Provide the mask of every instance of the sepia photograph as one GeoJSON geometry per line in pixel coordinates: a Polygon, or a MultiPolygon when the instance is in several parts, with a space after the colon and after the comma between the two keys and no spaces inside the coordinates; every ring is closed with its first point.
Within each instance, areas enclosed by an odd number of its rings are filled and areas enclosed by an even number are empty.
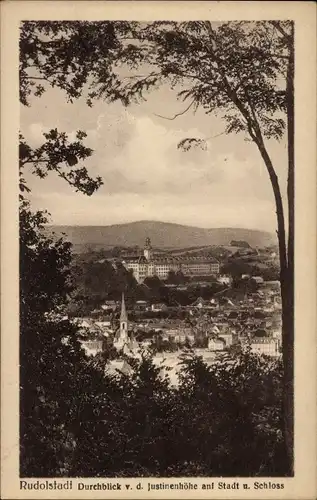
{"type": "Polygon", "coordinates": [[[131,488],[151,498],[161,490],[166,494],[188,495],[202,479],[202,489],[221,490],[231,498],[242,488],[238,478],[253,479],[252,488],[270,496],[281,494],[287,480],[296,477],[296,445],[295,340],[305,334],[296,327],[296,304],[300,302],[300,276],[297,286],[297,240],[299,232],[296,203],[300,192],[296,151],[297,27],[294,17],[227,19],[192,11],[189,20],[160,11],[161,17],[107,17],[103,17],[89,18],[36,16],[21,18],[18,23],[18,80],[19,122],[17,134],[19,165],[15,187],[18,218],[18,433],[16,447],[20,495],[32,495],[37,490],[72,490],[76,480],[77,492],[91,496],[91,490],[121,490],[120,479],[138,481],[131,488]]]}
{"type": "Polygon", "coordinates": [[[63,21],[26,21],[20,27],[20,99],[21,103],[20,176],[20,475],[29,477],[292,476],[293,470],[294,157],[294,24],[290,21],[192,22],[63,21]]]}

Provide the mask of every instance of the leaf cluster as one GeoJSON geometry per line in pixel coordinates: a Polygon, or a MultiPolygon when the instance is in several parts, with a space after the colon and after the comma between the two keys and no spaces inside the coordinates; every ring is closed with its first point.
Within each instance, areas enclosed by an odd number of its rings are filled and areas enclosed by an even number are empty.
{"type": "Polygon", "coordinates": [[[90,196],[102,185],[102,180],[100,176],[95,179],[89,176],[87,168],[79,164],[79,160],[84,160],[90,157],[93,153],[92,149],[87,147],[83,144],[83,140],[87,136],[85,132],[79,130],[76,135],[76,140],[71,142],[66,133],[60,132],[56,128],[42,134],[45,141],[39,148],[33,148],[25,141],[24,137],[20,133],[19,152],[20,176],[20,191],[24,192],[29,190],[23,177],[23,172],[25,167],[31,167],[31,173],[43,179],[51,172],[55,172],[76,190],[90,196]]]}
{"type": "Polygon", "coordinates": [[[23,105],[29,105],[29,100],[32,95],[39,97],[47,90],[47,82],[50,86],[59,88],[66,92],[67,97],[70,102],[78,98],[83,94],[86,84],[98,75],[100,83],[110,86],[114,84],[114,76],[111,70],[111,64],[115,57],[119,44],[116,31],[119,30],[123,37],[129,29],[129,24],[124,22],[115,23],[111,22],[65,21],[27,21],[20,24],[20,99],[23,105]]]}

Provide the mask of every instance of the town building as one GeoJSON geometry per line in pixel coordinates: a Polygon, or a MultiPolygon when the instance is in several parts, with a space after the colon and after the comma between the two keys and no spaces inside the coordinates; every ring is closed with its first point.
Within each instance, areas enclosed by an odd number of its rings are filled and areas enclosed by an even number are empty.
{"type": "Polygon", "coordinates": [[[278,342],[273,338],[264,337],[260,337],[256,338],[256,337],[252,339],[251,344],[251,348],[252,352],[260,354],[262,354],[270,356],[279,356],[278,342]]]}
{"type": "Polygon", "coordinates": [[[224,350],[225,346],[226,346],[225,341],[220,338],[214,338],[210,337],[208,341],[208,349],[211,351],[220,351],[224,350]]]}
{"type": "Polygon", "coordinates": [[[219,276],[217,281],[222,284],[225,285],[231,285],[233,280],[231,276],[227,275],[222,275],[220,276],[219,276]]]}
{"type": "Polygon", "coordinates": [[[144,300],[139,300],[137,301],[136,301],[134,309],[138,311],[144,311],[148,310],[149,306],[149,302],[144,300]]]}
{"type": "Polygon", "coordinates": [[[263,277],[257,276],[253,276],[251,279],[257,284],[263,284],[264,282],[264,281],[263,277]]]}
{"type": "Polygon", "coordinates": [[[85,352],[87,356],[94,356],[99,353],[103,351],[104,345],[104,341],[101,339],[89,339],[85,340],[80,340],[81,345],[85,352]]]}
{"type": "Polygon", "coordinates": [[[233,333],[227,332],[229,333],[221,333],[219,338],[223,340],[224,340],[226,346],[228,347],[232,345],[233,343],[233,333]]]}
{"type": "Polygon", "coordinates": [[[148,277],[156,276],[160,279],[163,280],[167,279],[170,272],[180,272],[187,276],[219,276],[220,267],[219,263],[215,258],[197,257],[181,257],[161,255],[155,255],[151,243],[150,238],[146,238],[143,255],[125,256],[122,262],[126,269],[132,270],[134,277],[140,284],[148,277]]]}
{"type": "Polygon", "coordinates": [[[167,310],[167,306],[163,303],[156,303],[151,305],[151,311],[156,312],[166,311],[167,310]]]}
{"type": "Polygon", "coordinates": [[[129,343],[128,330],[128,320],[125,303],[124,294],[122,294],[121,312],[120,317],[120,325],[119,330],[115,337],[113,345],[117,350],[122,350],[125,345],[129,343]]]}
{"type": "Polygon", "coordinates": [[[108,300],[110,301],[105,301],[105,302],[102,306],[101,304],[101,309],[104,311],[115,311],[117,307],[117,303],[113,300],[108,300]]]}

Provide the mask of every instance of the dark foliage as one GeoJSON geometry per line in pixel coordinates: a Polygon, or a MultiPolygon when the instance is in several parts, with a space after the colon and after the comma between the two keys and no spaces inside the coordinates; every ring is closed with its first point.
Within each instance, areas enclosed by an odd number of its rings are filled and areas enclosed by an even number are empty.
{"type": "MultiPolygon", "coordinates": [[[[76,398],[75,407],[81,402],[80,412],[70,426],[72,445],[68,455],[68,471],[65,475],[85,477],[144,477],[194,476],[277,476],[283,474],[283,464],[275,461],[281,447],[281,435],[280,426],[281,370],[277,362],[272,363],[246,352],[235,354],[228,354],[226,359],[210,367],[200,359],[190,354],[184,355],[179,388],[170,387],[167,374],[163,375],[161,367],[154,365],[150,356],[144,354],[141,360],[127,358],[125,362],[130,366],[129,375],[121,373],[106,377],[98,383],[95,378],[94,390],[88,383],[86,397],[76,398]]],[[[52,475],[52,464],[46,462],[44,471],[39,465],[32,469],[34,475],[52,475]]],[[[59,435],[55,433],[56,442],[51,438],[50,445],[67,447],[59,435]]]]}
{"type": "Polygon", "coordinates": [[[78,159],[84,159],[92,153],[81,144],[85,134],[78,132],[76,142],[69,143],[65,134],[53,130],[44,136],[45,142],[37,149],[32,149],[20,135],[20,319],[20,476],[63,476],[69,473],[76,436],[79,415],[85,402],[86,394],[90,394],[91,401],[95,398],[96,387],[103,379],[103,371],[86,358],[79,342],[78,332],[69,321],[57,319],[56,313],[63,313],[68,295],[73,290],[70,270],[71,258],[71,245],[60,238],[48,237],[45,232],[45,227],[48,221],[48,213],[41,211],[33,212],[26,197],[30,191],[23,177],[23,169],[31,167],[33,174],[42,178],[52,171],[56,172],[77,190],[89,195],[100,185],[100,180],[92,180],[85,168],[73,168],[78,159]]]}

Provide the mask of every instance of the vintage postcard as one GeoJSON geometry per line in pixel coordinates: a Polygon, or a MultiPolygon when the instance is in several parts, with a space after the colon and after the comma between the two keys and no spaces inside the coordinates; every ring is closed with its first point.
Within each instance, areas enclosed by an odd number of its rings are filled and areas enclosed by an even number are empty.
{"type": "Polygon", "coordinates": [[[316,450],[316,7],[315,2],[151,2],[10,1],[1,3],[1,285],[2,336],[1,419],[1,499],[139,498],[292,499],[312,500],[317,497],[316,450]]]}

